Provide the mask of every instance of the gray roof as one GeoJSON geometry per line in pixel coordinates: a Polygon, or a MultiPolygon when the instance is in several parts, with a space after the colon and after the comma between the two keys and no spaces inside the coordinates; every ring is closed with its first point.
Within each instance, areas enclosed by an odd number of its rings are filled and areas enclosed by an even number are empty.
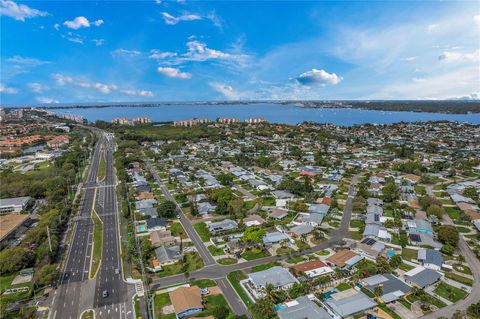
{"type": "Polygon", "coordinates": [[[326,302],[334,312],[343,317],[347,317],[354,314],[367,310],[377,305],[374,300],[373,300],[363,293],[358,291],[357,293],[347,297],[340,299],[331,299],[326,302]]]}
{"type": "Polygon", "coordinates": [[[302,222],[306,223],[310,222],[315,223],[319,225],[322,223],[324,216],[323,214],[315,213],[310,213],[309,215],[305,216],[302,218],[302,222]]]}
{"type": "Polygon", "coordinates": [[[424,262],[422,263],[434,264],[440,267],[442,266],[443,262],[443,258],[442,254],[438,251],[433,249],[425,249],[421,248],[423,249],[418,250],[418,253],[417,260],[424,262]]]}
{"type": "Polygon", "coordinates": [[[284,233],[280,232],[276,231],[278,232],[273,232],[265,234],[265,235],[263,238],[263,240],[264,244],[277,243],[283,240],[288,239],[289,239],[288,235],[287,235],[284,233]]]}
{"type": "Polygon", "coordinates": [[[182,258],[182,256],[180,252],[180,247],[178,246],[164,247],[166,246],[161,246],[156,249],[155,248],[155,253],[159,262],[161,263],[165,263],[174,261],[178,260],[182,258]]]}
{"type": "Polygon", "coordinates": [[[271,284],[275,287],[281,287],[298,282],[294,276],[286,269],[280,266],[274,266],[274,267],[261,271],[249,274],[249,277],[253,284],[258,287],[266,287],[267,284],[271,284]]]}
{"type": "Polygon", "coordinates": [[[11,206],[22,206],[27,204],[27,202],[32,198],[28,196],[27,197],[23,197],[9,198],[0,199],[0,207],[11,206]]]}
{"type": "Polygon", "coordinates": [[[417,285],[422,288],[431,285],[436,282],[441,278],[441,274],[433,270],[426,268],[422,267],[418,267],[411,270],[404,274],[404,277],[417,285]]]}
{"type": "Polygon", "coordinates": [[[303,224],[301,225],[295,226],[290,229],[290,231],[294,233],[295,235],[299,236],[310,233],[313,229],[314,228],[310,225],[303,224]]]}
{"type": "Polygon", "coordinates": [[[153,217],[146,220],[146,222],[147,228],[152,229],[150,228],[161,227],[165,227],[167,222],[167,221],[165,218],[161,217],[153,217]]]}
{"type": "Polygon", "coordinates": [[[296,305],[294,305],[280,309],[277,314],[282,319],[331,319],[331,316],[322,308],[305,296],[295,298],[296,305]]]}
{"type": "Polygon", "coordinates": [[[272,193],[276,198],[281,199],[288,199],[296,197],[291,193],[286,191],[280,190],[276,190],[278,191],[273,191],[272,193]]]}
{"type": "Polygon", "coordinates": [[[325,204],[314,204],[309,206],[309,212],[313,213],[317,213],[325,215],[328,214],[328,213],[330,206],[325,204]]]}
{"type": "Polygon", "coordinates": [[[238,225],[235,221],[228,219],[226,219],[222,221],[209,223],[208,226],[209,230],[213,232],[218,232],[236,229],[238,226],[238,225]]]}
{"type": "Polygon", "coordinates": [[[391,274],[379,274],[361,280],[366,284],[365,288],[374,293],[374,289],[378,286],[381,285],[383,292],[381,298],[386,302],[390,302],[396,300],[411,291],[412,287],[396,277],[391,274]]]}

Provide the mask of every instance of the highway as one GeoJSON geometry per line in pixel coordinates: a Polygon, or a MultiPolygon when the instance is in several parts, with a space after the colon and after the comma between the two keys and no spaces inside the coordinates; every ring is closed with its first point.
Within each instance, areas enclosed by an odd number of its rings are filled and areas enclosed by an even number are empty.
{"type": "Polygon", "coordinates": [[[85,293],[88,291],[88,285],[83,284],[89,280],[89,272],[93,225],[90,216],[94,202],[96,189],[92,187],[96,184],[97,174],[103,136],[98,141],[94,153],[89,173],[85,185],[85,193],[74,225],[72,237],[68,248],[66,261],[60,281],[60,285],[53,297],[52,304],[53,312],[50,313],[50,318],[78,318],[80,314],[83,310],[82,307],[91,303],[90,295],[85,293]]]}
{"type": "Polygon", "coordinates": [[[74,319],[79,318],[84,310],[95,309],[95,318],[114,318],[127,319],[134,318],[132,299],[134,292],[133,286],[129,286],[123,279],[119,241],[119,226],[117,216],[116,179],[114,170],[112,137],[102,133],[96,145],[90,170],[83,188],[84,196],[79,213],[74,219],[75,223],[72,236],[59,286],[52,299],[52,310],[49,314],[50,319],[62,318],[74,319]],[[103,223],[102,259],[96,277],[89,280],[93,235],[93,223],[91,217],[93,209],[98,214],[103,223]],[[97,181],[100,158],[103,154],[106,159],[106,175],[103,181],[97,181]],[[101,149],[106,140],[108,146],[105,151],[101,149]],[[104,291],[108,291],[108,297],[103,296],[104,291]]]}
{"type": "Polygon", "coordinates": [[[98,195],[95,209],[103,223],[102,259],[96,280],[94,303],[94,307],[96,311],[96,318],[133,318],[132,306],[127,284],[123,279],[120,251],[120,245],[118,224],[116,190],[116,181],[114,169],[113,150],[113,139],[109,136],[106,137],[108,147],[105,151],[106,165],[106,175],[104,180],[99,182],[103,187],[99,187],[97,191],[98,195]],[[104,296],[105,291],[109,296],[104,296]]]}

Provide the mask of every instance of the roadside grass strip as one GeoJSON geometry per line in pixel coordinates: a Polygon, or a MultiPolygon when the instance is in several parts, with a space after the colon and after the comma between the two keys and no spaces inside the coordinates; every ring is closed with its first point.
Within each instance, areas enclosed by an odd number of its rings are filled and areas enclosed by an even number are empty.
{"type": "MultiPolygon", "coordinates": [[[[93,204],[91,217],[94,223],[93,236],[92,248],[91,252],[90,267],[89,275],[90,279],[94,279],[100,267],[101,262],[102,258],[103,234],[103,223],[97,213],[95,209],[93,204]]],[[[93,203],[95,203],[96,197],[96,190],[95,194],[93,203]]]]}
{"type": "Polygon", "coordinates": [[[100,160],[97,173],[97,180],[102,180],[105,178],[106,174],[106,161],[105,157],[106,155],[104,151],[103,150],[100,156],[100,160]]]}

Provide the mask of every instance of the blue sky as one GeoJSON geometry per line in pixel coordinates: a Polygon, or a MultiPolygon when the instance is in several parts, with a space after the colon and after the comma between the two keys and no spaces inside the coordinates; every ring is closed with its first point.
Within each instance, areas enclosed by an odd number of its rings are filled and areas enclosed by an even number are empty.
{"type": "Polygon", "coordinates": [[[245,100],[260,99],[478,99],[480,95],[480,7],[477,2],[394,1],[339,1],[331,2],[245,1],[111,1],[22,1],[0,0],[1,28],[1,63],[0,96],[2,104],[150,101],[245,100]]]}

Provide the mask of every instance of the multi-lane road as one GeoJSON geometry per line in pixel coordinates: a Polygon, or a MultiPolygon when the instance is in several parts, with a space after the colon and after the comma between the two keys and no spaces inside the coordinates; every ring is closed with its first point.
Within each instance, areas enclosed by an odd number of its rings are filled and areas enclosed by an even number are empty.
{"type": "Polygon", "coordinates": [[[51,319],[62,318],[75,319],[80,317],[83,311],[90,309],[94,309],[96,318],[134,318],[132,299],[135,290],[123,280],[122,265],[121,265],[118,215],[116,193],[116,182],[113,159],[113,137],[103,133],[99,137],[94,153],[89,173],[84,186],[84,197],[78,215],[74,217],[73,232],[67,253],[66,261],[60,280],[59,286],[52,299],[52,309],[49,315],[51,319]],[[93,240],[93,223],[91,217],[92,213],[97,213],[103,224],[102,257],[99,270],[96,274],[91,274],[90,269],[93,240]],[[98,169],[103,155],[106,162],[106,176],[98,181],[98,169]]]}

